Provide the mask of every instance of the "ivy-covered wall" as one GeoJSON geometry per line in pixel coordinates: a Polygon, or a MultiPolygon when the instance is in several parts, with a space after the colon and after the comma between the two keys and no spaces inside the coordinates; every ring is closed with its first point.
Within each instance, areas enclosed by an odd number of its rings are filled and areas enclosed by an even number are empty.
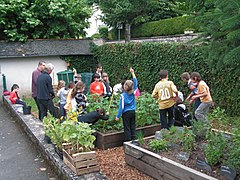
{"type": "MultiPolygon", "coordinates": [[[[209,85],[215,104],[227,110],[228,113],[232,115],[240,115],[239,107],[240,97],[239,89],[240,87],[239,75],[235,74],[230,68],[224,67],[219,68],[208,63],[207,54],[203,47],[199,47],[185,44],[140,43],[129,43],[125,44],[109,44],[101,46],[95,48],[94,57],[89,65],[95,67],[99,61],[103,66],[104,71],[109,74],[110,81],[112,86],[117,83],[119,83],[121,79],[127,78],[131,78],[129,71],[130,66],[134,68],[139,82],[140,91],[145,91],[152,92],[155,85],[159,80],[159,71],[166,68],[169,72],[169,80],[172,80],[176,84],[178,89],[184,93],[186,98],[189,92],[187,85],[181,81],[180,76],[185,71],[191,72],[196,71],[202,75],[202,79],[209,85]]],[[[80,59],[72,62],[79,64],[80,59]]]]}

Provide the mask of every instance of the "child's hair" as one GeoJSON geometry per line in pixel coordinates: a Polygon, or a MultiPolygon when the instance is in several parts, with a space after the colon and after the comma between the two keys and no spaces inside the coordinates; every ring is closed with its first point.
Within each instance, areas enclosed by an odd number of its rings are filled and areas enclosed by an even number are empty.
{"type": "Polygon", "coordinates": [[[95,73],[93,77],[95,81],[95,78],[100,78],[100,75],[97,73],[95,73]]]}
{"type": "Polygon", "coordinates": [[[160,74],[160,79],[162,79],[167,78],[168,74],[168,70],[161,70],[159,74],[160,74]]]}
{"type": "Polygon", "coordinates": [[[104,77],[108,77],[108,74],[104,72],[102,74],[103,79],[104,77]]]}
{"type": "Polygon", "coordinates": [[[123,87],[124,91],[125,91],[129,94],[132,94],[134,91],[134,84],[132,80],[126,80],[123,87]]]}
{"type": "Polygon", "coordinates": [[[74,88],[75,84],[75,83],[71,81],[67,84],[66,88],[69,89],[70,89],[74,88]]]}
{"type": "Polygon", "coordinates": [[[71,93],[72,98],[76,96],[76,95],[79,90],[82,91],[83,91],[86,86],[85,85],[83,82],[78,82],[73,89],[72,94],[71,93]]]}
{"type": "Polygon", "coordinates": [[[11,92],[12,91],[15,89],[19,88],[20,87],[16,84],[13,84],[11,88],[11,92]]]}
{"type": "Polygon", "coordinates": [[[176,100],[176,105],[181,104],[183,104],[183,102],[181,98],[179,97],[177,97],[176,100]]]}
{"type": "Polygon", "coordinates": [[[201,79],[201,75],[197,72],[192,72],[190,78],[198,82],[199,82],[203,79],[201,79]]]}
{"type": "Polygon", "coordinates": [[[182,73],[180,77],[182,78],[180,79],[184,79],[189,80],[190,78],[190,74],[187,72],[183,72],[185,73],[182,73]]]}
{"type": "Polygon", "coordinates": [[[64,80],[60,80],[58,83],[58,90],[62,88],[63,87],[65,87],[65,83],[66,84],[64,80]]]}
{"type": "Polygon", "coordinates": [[[102,68],[102,65],[100,63],[96,66],[96,70],[98,68],[102,68]]]}
{"type": "Polygon", "coordinates": [[[102,108],[97,108],[97,110],[98,114],[103,115],[105,115],[105,110],[102,108]]]}

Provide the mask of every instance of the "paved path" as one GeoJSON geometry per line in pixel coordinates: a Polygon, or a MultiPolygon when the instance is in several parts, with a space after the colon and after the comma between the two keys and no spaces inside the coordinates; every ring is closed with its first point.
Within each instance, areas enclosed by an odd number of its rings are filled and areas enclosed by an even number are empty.
{"type": "Polygon", "coordinates": [[[39,180],[58,179],[56,174],[51,168],[51,166],[48,166],[43,159],[40,154],[36,149],[34,144],[30,140],[25,133],[13,118],[9,114],[6,109],[2,106],[2,102],[0,100],[0,180],[39,180]]]}

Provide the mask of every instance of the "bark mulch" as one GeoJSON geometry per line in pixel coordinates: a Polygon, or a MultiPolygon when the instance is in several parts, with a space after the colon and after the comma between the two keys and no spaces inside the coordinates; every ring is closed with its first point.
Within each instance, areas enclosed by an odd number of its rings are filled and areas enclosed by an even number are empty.
{"type": "Polygon", "coordinates": [[[126,164],[124,158],[124,151],[123,147],[116,147],[118,148],[114,148],[105,150],[101,150],[97,149],[96,151],[98,158],[100,166],[100,171],[104,174],[111,180],[127,180],[125,179],[134,180],[152,180],[154,179],[141,172],[137,170],[137,169],[126,164]]]}

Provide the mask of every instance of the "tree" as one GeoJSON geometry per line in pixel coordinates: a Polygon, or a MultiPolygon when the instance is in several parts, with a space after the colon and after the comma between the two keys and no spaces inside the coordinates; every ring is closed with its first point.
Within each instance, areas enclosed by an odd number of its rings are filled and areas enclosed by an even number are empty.
{"type": "Polygon", "coordinates": [[[89,26],[89,22],[85,21],[91,16],[91,10],[90,5],[83,0],[2,0],[0,7],[0,31],[1,39],[7,39],[11,41],[25,41],[32,38],[78,38],[85,35],[84,29],[89,26]]]}
{"type": "Polygon", "coordinates": [[[122,1],[116,0],[99,0],[98,3],[102,12],[103,12],[103,21],[107,24],[112,27],[116,27],[118,23],[121,23],[125,25],[125,40],[128,42],[130,39],[130,31],[131,25],[137,25],[141,23],[148,22],[154,20],[158,20],[170,17],[175,17],[177,14],[172,11],[169,6],[170,3],[168,1],[154,0],[120,0],[122,1]]]}
{"type": "Polygon", "coordinates": [[[206,11],[200,10],[198,15],[196,17],[201,26],[201,30],[203,31],[203,35],[204,39],[207,43],[209,45],[207,50],[209,53],[209,61],[213,64],[218,66],[215,67],[220,68],[224,66],[235,69],[235,73],[240,74],[240,60],[239,62],[240,56],[240,10],[239,12],[240,5],[240,1],[234,0],[212,0],[214,7],[206,11]]]}

